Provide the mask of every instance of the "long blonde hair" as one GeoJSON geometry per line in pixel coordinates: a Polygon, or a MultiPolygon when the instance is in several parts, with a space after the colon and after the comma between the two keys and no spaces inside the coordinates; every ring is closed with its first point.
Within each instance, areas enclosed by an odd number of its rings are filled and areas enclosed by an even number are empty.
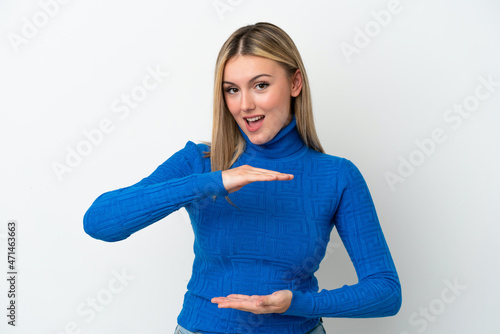
{"type": "Polygon", "coordinates": [[[290,79],[299,68],[302,76],[302,86],[301,93],[296,97],[292,97],[291,112],[295,114],[297,129],[302,139],[307,146],[320,152],[324,153],[315,129],[312,111],[312,105],[308,79],[299,51],[287,33],[275,25],[263,21],[255,24],[242,27],[235,31],[224,43],[218,55],[215,68],[212,143],[205,143],[210,146],[210,152],[205,152],[205,157],[211,157],[211,171],[228,170],[241,155],[245,149],[246,142],[241,134],[237,124],[225,103],[222,84],[225,66],[229,59],[238,55],[248,55],[264,57],[276,61],[286,69],[290,79]]]}

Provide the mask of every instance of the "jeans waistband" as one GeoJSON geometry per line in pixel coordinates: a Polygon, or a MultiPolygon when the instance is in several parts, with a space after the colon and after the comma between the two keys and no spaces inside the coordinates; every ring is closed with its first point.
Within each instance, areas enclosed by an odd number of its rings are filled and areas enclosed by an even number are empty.
{"type": "MultiPolygon", "coordinates": [[[[179,325],[178,324],[174,331],[175,334],[196,334],[200,332],[192,332],[186,329],[179,325]]],[[[322,326],[323,321],[321,317],[317,325],[313,328],[304,334],[316,334],[315,331],[318,330],[318,327],[322,326]]],[[[324,328],[322,332],[324,333],[324,328]]]]}

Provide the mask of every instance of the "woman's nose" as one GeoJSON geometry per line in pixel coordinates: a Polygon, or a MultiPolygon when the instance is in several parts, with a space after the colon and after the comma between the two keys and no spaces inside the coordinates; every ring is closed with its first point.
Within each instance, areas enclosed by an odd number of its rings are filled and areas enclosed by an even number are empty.
{"type": "Polygon", "coordinates": [[[240,107],[242,111],[250,111],[254,109],[255,109],[255,104],[253,98],[250,93],[246,92],[242,92],[241,97],[241,103],[240,107]]]}

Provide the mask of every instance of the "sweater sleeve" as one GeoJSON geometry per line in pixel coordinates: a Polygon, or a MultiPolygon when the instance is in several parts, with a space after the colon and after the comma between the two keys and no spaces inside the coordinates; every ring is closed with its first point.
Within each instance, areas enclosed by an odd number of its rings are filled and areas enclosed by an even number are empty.
{"type": "Polygon", "coordinates": [[[97,198],[84,215],[83,224],[85,232],[94,238],[110,242],[122,240],[128,237],[133,233],[144,228],[186,205],[194,201],[210,196],[224,196],[228,194],[223,184],[221,171],[204,173],[204,165],[201,148],[189,140],[184,148],[173,155],[161,165],[149,176],[131,186],[104,193],[97,198]]]}
{"type": "Polygon", "coordinates": [[[345,285],[340,288],[332,290],[324,289],[316,293],[293,290],[293,296],[290,307],[282,314],[309,317],[340,317],[359,318],[393,316],[399,311],[402,302],[400,282],[387,244],[385,240],[369,190],[360,172],[353,163],[345,159],[346,163],[342,179],[342,193],[340,202],[333,218],[334,224],[354,266],[358,279],[358,283],[353,285],[345,285]]]}

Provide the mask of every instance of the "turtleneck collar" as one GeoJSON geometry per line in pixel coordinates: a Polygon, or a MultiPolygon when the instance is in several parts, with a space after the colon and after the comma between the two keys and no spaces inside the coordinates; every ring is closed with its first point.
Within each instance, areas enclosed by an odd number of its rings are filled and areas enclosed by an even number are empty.
{"type": "Polygon", "coordinates": [[[303,149],[307,148],[301,138],[296,126],[296,119],[294,114],[292,121],[278,132],[275,137],[268,142],[261,145],[253,144],[238,124],[240,131],[246,142],[246,146],[245,153],[252,156],[270,159],[279,159],[288,157],[303,149]]]}

